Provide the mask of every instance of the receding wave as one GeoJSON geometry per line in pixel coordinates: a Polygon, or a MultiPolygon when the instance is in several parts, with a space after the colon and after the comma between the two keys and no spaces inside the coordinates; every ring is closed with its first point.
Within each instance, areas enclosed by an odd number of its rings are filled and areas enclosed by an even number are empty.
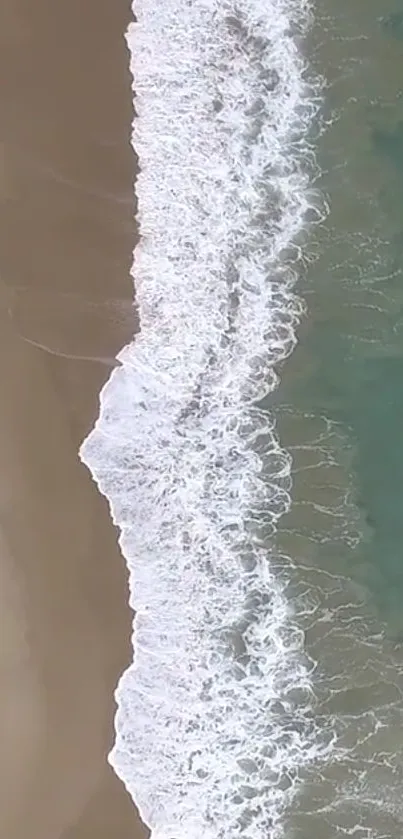
{"type": "Polygon", "coordinates": [[[102,392],[100,416],[80,453],[109,502],[130,573],[131,605],[135,611],[133,663],[121,678],[117,691],[116,743],[110,758],[156,839],[230,839],[240,836],[267,839],[281,834],[281,815],[298,785],[299,769],[330,748],[330,737],[316,725],[312,709],[311,661],[304,651],[303,634],[296,623],[286,589],[266,541],[290,503],[290,455],[280,448],[272,418],[258,404],[277,385],[276,365],[292,351],[302,304],[293,292],[304,226],[318,217],[317,199],[310,187],[315,165],[307,134],[317,109],[318,89],[308,76],[299,45],[309,20],[308,3],[290,0],[163,0],[137,0],[136,21],[128,31],[135,96],[134,144],[141,167],[136,186],[141,238],[135,251],[133,269],[142,333],[118,355],[120,363],[102,392]]]}

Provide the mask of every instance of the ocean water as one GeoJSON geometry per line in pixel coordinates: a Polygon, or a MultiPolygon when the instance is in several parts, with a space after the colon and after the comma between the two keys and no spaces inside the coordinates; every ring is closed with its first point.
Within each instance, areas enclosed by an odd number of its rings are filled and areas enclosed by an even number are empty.
{"type": "Polygon", "coordinates": [[[110,504],[130,573],[130,602],[134,612],[133,661],[117,687],[116,741],[110,759],[156,839],[285,839],[401,839],[403,824],[403,569],[401,541],[403,372],[402,270],[403,96],[400,84],[403,53],[403,10],[395,0],[315,0],[168,0],[163,4],[139,0],[128,34],[136,113],[132,137],[141,168],[136,187],[141,238],[132,264],[142,333],[118,355],[120,363],[102,392],[99,419],[80,452],[110,504]]]}

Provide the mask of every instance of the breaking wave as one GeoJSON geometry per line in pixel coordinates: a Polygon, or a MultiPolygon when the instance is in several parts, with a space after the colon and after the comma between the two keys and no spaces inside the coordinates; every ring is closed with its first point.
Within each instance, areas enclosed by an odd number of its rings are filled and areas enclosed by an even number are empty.
{"type": "Polygon", "coordinates": [[[276,556],[266,543],[290,503],[290,456],[279,445],[272,417],[258,403],[277,386],[276,366],[292,352],[302,304],[292,291],[303,252],[303,228],[321,217],[320,202],[311,187],[315,163],[308,133],[317,109],[320,84],[308,77],[300,45],[310,14],[305,0],[163,0],[138,0],[128,35],[135,94],[134,144],[140,169],[136,185],[140,241],[135,251],[133,269],[142,333],[118,355],[119,363],[102,393],[100,416],[80,453],[109,502],[130,573],[131,605],[134,610],[134,662],[123,675],[117,690],[116,742],[110,759],[156,839],[270,839],[281,835],[282,812],[297,788],[299,769],[331,747],[331,736],[317,727],[312,710],[311,663],[287,593],[287,579],[276,571],[276,556]]]}

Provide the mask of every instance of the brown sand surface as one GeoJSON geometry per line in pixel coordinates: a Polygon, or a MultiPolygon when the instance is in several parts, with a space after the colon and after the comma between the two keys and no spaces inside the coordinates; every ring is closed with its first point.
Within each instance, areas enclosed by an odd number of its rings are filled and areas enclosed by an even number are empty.
{"type": "Polygon", "coordinates": [[[132,187],[134,160],[129,145],[131,101],[127,54],[123,34],[130,16],[129,0],[67,0],[2,0],[0,7],[0,197],[0,390],[0,839],[134,839],[145,834],[128,795],[107,764],[106,756],[113,740],[114,685],[130,658],[130,614],[126,604],[126,574],[106,507],[77,455],[78,446],[97,413],[99,389],[109,372],[114,355],[136,328],[129,274],[134,233],[132,187]]]}

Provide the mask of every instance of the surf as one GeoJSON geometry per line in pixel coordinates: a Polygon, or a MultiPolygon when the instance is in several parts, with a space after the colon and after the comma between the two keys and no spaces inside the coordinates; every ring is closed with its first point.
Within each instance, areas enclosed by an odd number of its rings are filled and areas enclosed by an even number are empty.
{"type": "Polygon", "coordinates": [[[304,651],[304,636],[287,593],[287,579],[279,574],[272,540],[279,519],[291,504],[291,457],[279,444],[273,417],[260,404],[277,387],[277,367],[293,350],[304,305],[294,292],[303,253],[303,231],[321,215],[312,185],[316,162],[308,134],[318,110],[320,80],[310,77],[300,46],[310,20],[310,6],[302,0],[241,0],[237,3],[214,0],[166,0],[162,8],[149,0],[135,3],[136,20],[127,31],[134,95],[133,145],[140,164],[136,187],[140,236],[132,268],[142,332],[118,354],[118,365],[101,393],[99,419],[79,452],[109,504],[130,574],[130,604],[133,610],[133,663],[122,676],[117,689],[116,741],[110,759],[156,839],[221,839],[281,836],[282,813],[298,787],[299,770],[331,747],[313,718],[312,662],[304,651]]]}

